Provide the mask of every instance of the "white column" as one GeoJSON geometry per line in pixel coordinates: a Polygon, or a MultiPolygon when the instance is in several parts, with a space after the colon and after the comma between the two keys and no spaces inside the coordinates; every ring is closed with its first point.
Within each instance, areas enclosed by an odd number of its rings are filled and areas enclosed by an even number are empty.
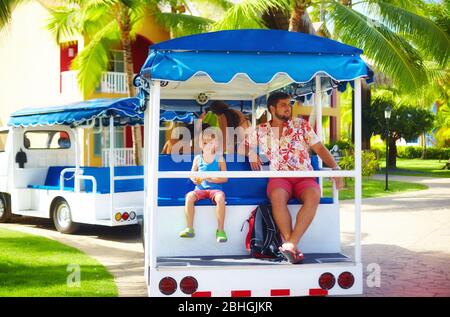
{"type": "Polygon", "coordinates": [[[355,190],[354,188],[355,196],[355,262],[360,264],[361,260],[361,211],[362,189],[362,167],[361,150],[362,146],[361,133],[361,125],[362,115],[361,117],[362,110],[361,95],[362,91],[361,86],[361,79],[359,78],[355,80],[355,93],[354,91],[355,105],[354,107],[355,111],[354,117],[355,123],[355,138],[355,159],[355,190]]]}
{"type": "Polygon", "coordinates": [[[160,81],[152,81],[149,105],[146,111],[149,121],[145,121],[145,124],[147,131],[145,143],[146,159],[146,167],[148,167],[148,171],[145,175],[146,203],[144,215],[144,220],[147,227],[146,244],[147,257],[149,270],[157,268],[157,251],[156,247],[157,243],[157,228],[156,224],[158,196],[158,167],[159,145],[159,123],[160,101],[160,81]]]}
{"type": "MultiPolygon", "coordinates": [[[[314,103],[314,107],[316,119],[317,135],[322,143],[322,96],[321,81],[321,77],[318,75],[316,75],[315,80],[315,86],[314,103]]],[[[319,182],[321,190],[321,196],[323,193],[323,179],[321,178],[320,177],[319,182]]],[[[320,170],[322,167],[322,161],[320,157],[318,157],[318,164],[320,170]]]]}

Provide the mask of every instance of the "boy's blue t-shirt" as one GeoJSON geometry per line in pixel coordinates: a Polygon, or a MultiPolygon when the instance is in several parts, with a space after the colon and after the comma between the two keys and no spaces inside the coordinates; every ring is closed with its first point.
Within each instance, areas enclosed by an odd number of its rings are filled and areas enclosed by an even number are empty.
{"type": "MultiPolygon", "coordinates": [[[[209,164],[203,160],[201,153],[200,155],[197,155],[198,159],[198,171],[220,171],[220,168],[217,155],[214,159],[213,162],[209,163],[209,164]]],[[[219,184],[210,182],[203,180],[201,184],[197,185],[196,184],[195,190],[222,190],[222,184],[219,184]]]]}

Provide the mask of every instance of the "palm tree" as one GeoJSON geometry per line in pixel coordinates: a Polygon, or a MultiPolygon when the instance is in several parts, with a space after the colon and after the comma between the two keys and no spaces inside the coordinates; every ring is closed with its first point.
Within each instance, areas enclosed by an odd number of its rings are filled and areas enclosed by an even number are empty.
{"type": "Polygon", "coordinates": [[[1,1],[0,2],[0,30],[10,21],[13,9],[19,4],[25,0],[3,0],[1,1]]]}
{"type": "MultiPolygon", "coordinates": [[[[82,35],[88,40],[88,44],[74,60],[71,66],[73,70],[78,70],[77,79],[82,92],[86,96],[94,91],[101,79],[102,73],[107,70],[111,58],[110,50],[120,45],[124,52],[125,69],[127,81],[128,93],[130,97],[135,96],[135,90],[132,82],[134,74],[131,45],[139,25],[147,9],[156,8],[156,1],[146,0],[88,0],[84,1],[78,0],[65,0],[61,6],[51,8],[51,17],[48,23],[48,27],[54,34],[57,41],[62,42],[64,38],[72,38],[77,35],[82,35]]],[[[140,128],[133,127],[133,146],[136,164],[141,166],[141,146],[142,142],[140,128]]]]}
{"type": "MultiPolygon", "coordinates": [[[[333,37],[345,43],[359,47],[363,49],[367,58],[381,71],[390,77],[397,88],[407,92],[413,93],[433,80],[433,72],[428,69],[424,61],[430,59],[442,67],[447,64],[449,55],[450,39],[444,30],[441,24],[431,20],[427,14],[427,4],[422,0],[360,0],[353,4],[351,0],[244,0],[235,4],[229,1],[223,8],[228,8],[223,12],[223,17],[208,25],[204,20],[202,30],[214,30],[248,28],[281,28],[309,33],[309,12],[320,12],[320,16],[334,32],[333,37]]],[[[162,14],[170,26],[177,25],[177,21],[183,21],[185,14],[174,14],[169,15],[162,14]]],[[[192,27],[184,33],[198,33],[199,31],[192,27]]]]}

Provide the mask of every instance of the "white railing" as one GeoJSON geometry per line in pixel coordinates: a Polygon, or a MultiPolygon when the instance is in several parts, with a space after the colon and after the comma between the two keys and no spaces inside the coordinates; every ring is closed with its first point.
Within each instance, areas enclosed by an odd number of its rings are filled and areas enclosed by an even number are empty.
{"type": "MultiPolygon", "coordinates": [[[[114,166],[134,166],[135,164],[133,150],[133,148],[116,148],[115,150],[114,148],[115,162],[114,166]]],[[[102,166],[109,166],[110,162],[110,150],[107,148],[102,150],[102,166]]]]}
{"type": "MultiPolygon", "coordinates": [[[[127,74],[120,72],[104,72],[101,77],[100,82],[98,86],[97,92],[105,93],[122,94],[128,94],[127,74]]],[[[61,72],[61,77],[62,93],[71,95],[79,92],[77,80],[77,71],[68,71],[64,72],[61,72]]]]}

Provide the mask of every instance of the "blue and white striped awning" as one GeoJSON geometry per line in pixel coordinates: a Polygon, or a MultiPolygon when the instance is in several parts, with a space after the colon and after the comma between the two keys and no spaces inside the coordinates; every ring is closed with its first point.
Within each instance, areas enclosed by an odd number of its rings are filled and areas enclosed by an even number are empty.
{"type": "Polygon", "coordinates": [[[9,126],[18,127],[41,126],[64,125],[79,126],[87,123],[94,119],[98,119],[107,118],[113,116],[116,120],[122,124],[130,124],[143,123],[143,114],[139,112],[140,102],[138,98],[113,98],[109,99],[95,99],[78,102],[65,105],[42,108],[27,108],[13,113],[8,123],[9,126]]]}
{"type": "Polygon", "coordinates": [[[361,58],[362,50],[327,38],[296,32],[291,32],[280,30],[246,29],[212,32],[177,38],[156,44],[151,46],[149,55],[140,72],[140,78],[161,80],[161,99],[193,99],[202,92],[215,99],[251,100],[293,83],[307,83],[313,81],[316,75],[338,82],[351,82],[358,78],[370,79],[373,73],[361,58]]]}

